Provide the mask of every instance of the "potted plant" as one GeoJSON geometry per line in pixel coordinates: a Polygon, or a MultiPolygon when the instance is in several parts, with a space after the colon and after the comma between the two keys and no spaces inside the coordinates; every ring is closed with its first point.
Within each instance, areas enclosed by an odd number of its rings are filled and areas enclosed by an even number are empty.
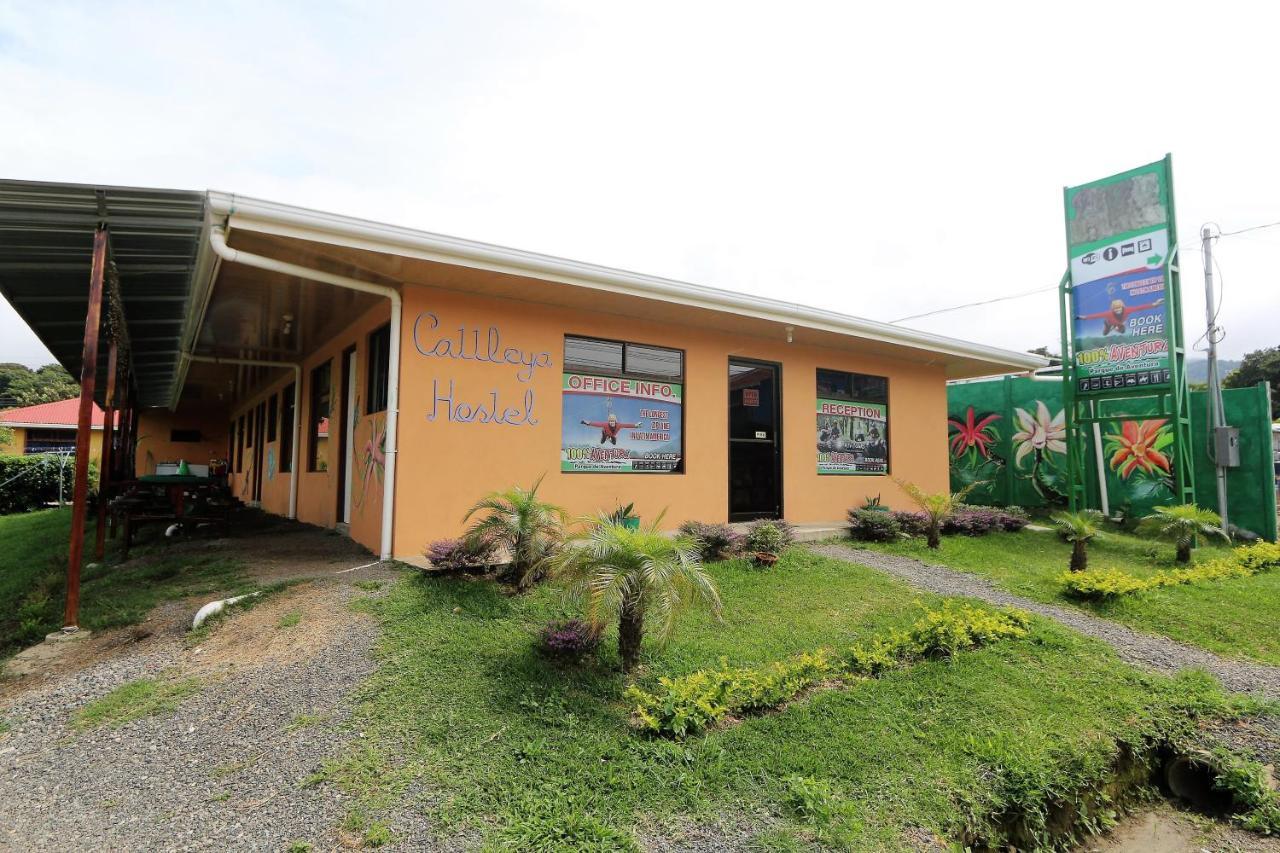
{"type": "Polygon", "coordinates": [[[620,505],[611,513],[607,516],[610,522],[624,527],[630,530],[638,530],[640,527],[640,518],[634,514],[634,503],[629,503],[624,506],[620,505]]]}

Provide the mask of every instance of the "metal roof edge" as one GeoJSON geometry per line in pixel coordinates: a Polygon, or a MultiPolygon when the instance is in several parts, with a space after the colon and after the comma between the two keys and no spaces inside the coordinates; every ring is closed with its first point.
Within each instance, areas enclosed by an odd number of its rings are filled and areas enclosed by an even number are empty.
{"type": "Polygon", "coordinates": [[[232,227],[286,234],[305,239],[480,268],[623,293],[837,333],[989,363],[1001,369],[1029,370],[1048,366],[1048,360],[1040,356],[984,345],[803,305],[480,242],[213,190],[208,192],[208,208],[213,219],[230,218],[232,227]]]}

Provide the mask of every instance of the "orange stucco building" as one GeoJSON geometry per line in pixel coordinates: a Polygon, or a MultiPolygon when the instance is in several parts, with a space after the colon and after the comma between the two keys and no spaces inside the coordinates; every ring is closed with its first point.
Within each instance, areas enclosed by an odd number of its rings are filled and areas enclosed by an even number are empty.
{"type": "MultiPolygon", "coordinates": [[[[172,369],[148,378],[138,425],[137,473],[149,473],[159,462],[227,460],[231,487],[245,502],[313,524],[338,528],[380,555],[418,556],[431,540],[460,534],[467,509],[486,492],[542,479],[541,494],[579,516],[633,503],[637,514],[671,529],[686,520],[721,521],[780,516],[797,523],[837,521],[869,495],[902,506],[897,477],[936,491],[947,488],[946,380],[1040,367],[1043,359],[813,308],[216,192],[184,196],[199,207],[172,369]]],[[[121,286],[128,311],[127,269],[121,267],[121,286]]]]}

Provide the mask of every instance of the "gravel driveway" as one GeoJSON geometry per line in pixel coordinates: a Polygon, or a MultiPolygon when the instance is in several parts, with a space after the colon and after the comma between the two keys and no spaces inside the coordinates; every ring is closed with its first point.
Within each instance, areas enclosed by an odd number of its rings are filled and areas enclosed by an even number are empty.
{"type": "Polygon", "coordinates": [[[1224,658],[1205,650],[1166,638],[1140,632],[1115,622],[1072,608],[1041,603],[1010,593],[977,576],[910,558],[838,544],[810,545],[816,553],[877,569],[899,578],[920,589],[947,596],[968,596],[1001,605],[1010,605],[1051,618],[1079,632],[1109,643],[1123,660],[1134,665],[1170,674],[1186,668],[1201,668],[1211,673],[1228,689],[1236,692],[1257,694],[1280,701],[1280,667],[1224,658]]]}
{"type": "MultiPolygon", "coordinates": [[[[181,635],[155,638],[131,654],[118,655],[20,694],[0,715],[13,728],[0,739],[0,848],[18,850],[285,850],[295,841],[310,842],[318,852],[351,843],[337,832],[347,809],[337,785],[300,785],[351,739],[349,694],[372,672],[376,625],[349,609],[349,599],[364,592],[333,579],[293,588],[223,622],[199,648],[185,649],[181,635]],[[76,710],[122,684],[141,678],[199,678],[200,689],[173,712],[138,719],[120,726],[77,730],[71,721],[76,710]]],[[[425,827],[401,826],[404,837],[429,837],[425,827]]]]}

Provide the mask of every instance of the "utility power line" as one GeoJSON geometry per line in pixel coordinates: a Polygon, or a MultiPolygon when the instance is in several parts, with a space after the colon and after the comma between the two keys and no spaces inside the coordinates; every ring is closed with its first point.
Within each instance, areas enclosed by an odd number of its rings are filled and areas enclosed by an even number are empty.
{"type": "MultiPolygon", "coordinates": [[[[975,302],[952,306],[890,320],[891,325],[911,320],[919,319],[968,308],[977,307],[1023,298],[1057,289],[1057,285],[1051,286],[975,302]]],[[[1276,221],[1227,232],[1220,231],[1213,238],[1233,236],[1253,231],[1275,227],[1280,227],[1280,221],[1276,221]]],[[[1202,247],[1188,246],[1179,246],[1179,251],[1188,251],[1204,253],[1202,247]]],[[[1216,265],[1216,260],[1212,262],[1216,265]]]]}

